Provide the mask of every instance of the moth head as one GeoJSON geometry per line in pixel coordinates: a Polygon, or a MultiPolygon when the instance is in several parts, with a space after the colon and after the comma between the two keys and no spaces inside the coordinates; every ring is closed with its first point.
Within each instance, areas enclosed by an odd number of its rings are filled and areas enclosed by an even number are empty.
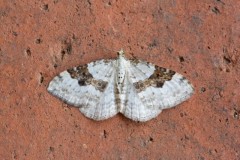
{"type": "Polygon", "coordinates": [[[122,48],[121,50],[117,52],[118,56],[120,57],[124,57],[125,54],[122,48]]]}

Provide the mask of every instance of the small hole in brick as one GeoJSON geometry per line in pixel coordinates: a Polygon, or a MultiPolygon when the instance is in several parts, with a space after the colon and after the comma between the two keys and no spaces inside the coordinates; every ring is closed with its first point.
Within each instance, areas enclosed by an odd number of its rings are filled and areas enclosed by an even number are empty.
{"type": "Polygon", "coordinates": [[[206,88],[205,87],[201,87],[201,91],[202,93],[206,91],[206,88]]]}
{"type": "Polygon", "coordinates": [[[49,7],[48,9],[48,4],[44,4],[46,5],[43,5],[43,9],[47,11],[48,11],[49,7]]]}
{"type": "Polygon", "coordinates": [[[62,50],[61,53],[61,60],[63,60],[66,52],[64,51],[66,50],[62,50]]]}
{"type": "Polygon", "coordinates": [[[220,14],[220,10],[216,7],[215,6],[212,10],[212,12],[214,12],[216,14],[220,14]]]}
{"type": "Polygon", "coordinates": [[[39,37],[38,39],[36,39],[35,43],[38,44],[42,43],[42,41],[39,37]]]}
{"type": "Polygon", "coordinates": [[[40,71],[40,83],[43,83],[44,79],[43,75],[40,71]]]}
{"type": "Polygon", "coordinates": [[[14,36],[18,36],[18,33],[14,31],[12,32],[14,36]]]}
{"type": "Polygon", "coordinates": [[[182,113],[180,113],[180,116],[183,117],[185,115],[182,113]]]}
{"type": "Polygon", "coordinates": [[[150,142],[153,142],[153,138],[151,136],[149,139],[150,142]]]}
{"type": "Polygon", "coordinates": [[[104,138],[107,138],[107,133],[105,129],[104,132],[104,138]]]}
{"type": "Polygon", "coordinates": [[[179,56],[179,60],[180,62],[184,62],[184,58],[181,56],[179,56]]]}
{"type": "Polygon", "coordinates": [[[31,52],[30,48],[27,48],[26,51],[25,51],[27,56],[31,56],[31,52]]]}
{"type": "Polygon", "coordinates": [[[53,152],[54,151],[54,147],[51,147],[50,145],[49,150],[49,151],[53,152]]]}
{"type": "Polygon", "coordinates": [[[236,109],[233,114],[233,116],[235,119],[239,119],[239,115],[240,111],[239,113],[236,109]]]}
{"type": "Polygon", "coordinates": [[[225,56],[224,57],[223,56],[224,60],[227,64],[231,63],[231,59],[229,57],[225,56]]]}

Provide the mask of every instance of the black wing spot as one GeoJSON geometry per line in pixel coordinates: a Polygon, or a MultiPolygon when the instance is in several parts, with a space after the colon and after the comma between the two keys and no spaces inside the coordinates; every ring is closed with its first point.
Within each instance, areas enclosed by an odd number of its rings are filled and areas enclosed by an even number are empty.
{"type": "Polygon", "coordinates": [[[79,80],[78,83],[80,86],[85,86],[86,85],[86,81],[82,80],[79,80]]]}

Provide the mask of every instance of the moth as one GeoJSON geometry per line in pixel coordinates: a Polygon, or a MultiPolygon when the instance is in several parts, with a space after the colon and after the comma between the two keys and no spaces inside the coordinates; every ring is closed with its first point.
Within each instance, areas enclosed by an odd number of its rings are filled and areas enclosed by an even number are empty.
{"type": "Polygon", "coordinates": [[[167,109],[175,106],[188,99],[192,95],[194,91],[193,87],[187,79],[180,74],[172,70],[157,66],[151,63],[141,60],[136,59],[132,60],[127,59],[123,50],[119,50],[117,59],[99,60],[83,65],[77,66],[62,72],[51,81],[47,89],[50,93],[59,98],[68,104],[78,107],[79,109],[85,116],[94,120],[103,120],[112,117],[120,112],[121,113],[128,118],[133,120],[142,122],[147,121],[156,117],[160,114],[163,109],[167,109]]]}

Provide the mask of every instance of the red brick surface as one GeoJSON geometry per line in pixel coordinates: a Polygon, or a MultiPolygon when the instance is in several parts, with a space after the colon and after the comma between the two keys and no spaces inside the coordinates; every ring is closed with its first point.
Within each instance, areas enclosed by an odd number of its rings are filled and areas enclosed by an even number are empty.
{"type": "Polygon", "coordinates": [[[130,0],[126,1],[88,0],[77,1],[69,0],[15,1],[0,0],[0,155],[1,159],[85,159],[89,158],[98,159],[161,159],[165,160],[174,159],[240,159],[240,13],[240,0],[205,0],[201,1],[189,0],[152,1],[142,0],[136,1],[130,0]],[[163,111],[157,118],[146,123],[137,123],[127,119],[121,115],[101,122],[96,122],[86,118],[75,108],[69,106],[49,94],[46,89],[49,82],[56,74],[70,67],[87,63],[93,60],[116,57],[116,52],[121,48],[125,49],[128,58],[135,57],[146,60],[161,66],[170,68],[183,74],[195,85],[195,93],[192,98],[173,109],[163,111]]]}

